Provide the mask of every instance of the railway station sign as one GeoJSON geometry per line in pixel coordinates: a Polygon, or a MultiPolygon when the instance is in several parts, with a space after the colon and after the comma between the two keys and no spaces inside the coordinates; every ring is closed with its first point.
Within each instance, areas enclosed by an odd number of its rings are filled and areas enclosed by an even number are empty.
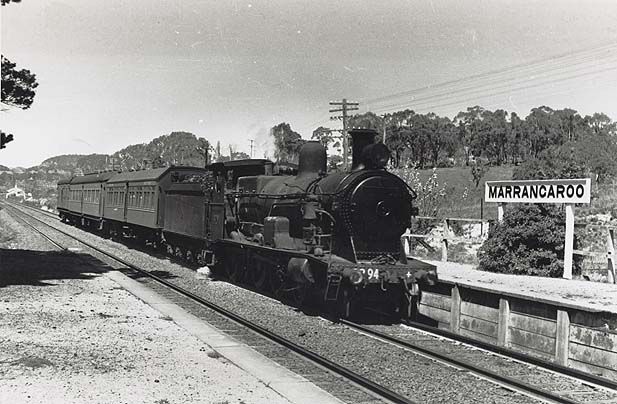
{"type": "Polygon", "coordinates": [[[581,179],[522,180],[518,181],[485,181],[485,202],[498,202],[498,220],[502,222],[504,213],[504,204],[509,203],[542,203],[565,204],[566,218],[564,252],[564,267],[563,278],[572,279],[573,248],[574,230],[574,204],[589,204],[591,200],[591,178],[581,179]]]}
{"type": "Polygon", "coordinates": [[[502,181],[487,181],[485,184],[485,202],[510,203],[562,203],[571,204],[582,203],[589,204],[591,199],[591,181],[588,177],[583,179],[562,179],[540,180],[502,181]]]}

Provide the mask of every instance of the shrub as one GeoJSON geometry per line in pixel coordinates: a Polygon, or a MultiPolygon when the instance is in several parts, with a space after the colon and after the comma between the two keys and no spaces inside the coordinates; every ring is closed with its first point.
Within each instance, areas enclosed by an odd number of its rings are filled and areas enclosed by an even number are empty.
{"type": "Polygon", "coordinates": [[[437,216],[440,209],[445,201],[447,184],[439,181],[436,169],[433,169],[430,177],[424,181],[421,180],[419,170],[415,168],[403,169],[392,170],[393,173],[397,175],[407,183],[417,194],[417,199],[413,202],[419,208],[419,216],[437,216]]]}
{"type": "MultiPolygon", "coordinates": [[[[559,206],[547,205],[524,205],[511,206],[504,214],[502,223],[496,223],[491,227],[488,238],[478,252],[479,269],[491,272],[556,277],[561,277],[563,273],[564,245],[565,231],[565,213],[559,206]]],[[[573,272],[580,273],[580,267],[579,262],[575,260],[573,272]]]]}

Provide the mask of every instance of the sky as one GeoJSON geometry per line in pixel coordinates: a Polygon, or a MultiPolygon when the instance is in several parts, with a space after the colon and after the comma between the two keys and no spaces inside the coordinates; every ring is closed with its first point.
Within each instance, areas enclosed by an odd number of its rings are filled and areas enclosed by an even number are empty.
{"type": "Polygon", "coordinates": [[[268,130],[279,122],[287,122],[306,139],[317,126],[340,127],[340,121],[329,120],[329,102],[345,98],[360,103],[360,112],[371,110],[380,114],[409,108],[421,113],[432,112],[451,118],[472,104],[492,109],[500,108],[526,116],[531,108],[546,105],[556,109],[570,107],[584,115],[602,111],[615,120],[617,112],[617,0],[525,0],[434,0],[344,1],[108,0],[24,0],[1,7],[1,53],[14,63],[35,73],[39,84],[31,109],[6,108],[0,115],[0,128],[16,138],[0,152],[0,165],[30,167],[58,154],[112,153],[130,144],[143,143],[174,131],[184,131],[250,153],[249,139],[255,139],[254,157],[263,157],[269,147],[268,130]]]}

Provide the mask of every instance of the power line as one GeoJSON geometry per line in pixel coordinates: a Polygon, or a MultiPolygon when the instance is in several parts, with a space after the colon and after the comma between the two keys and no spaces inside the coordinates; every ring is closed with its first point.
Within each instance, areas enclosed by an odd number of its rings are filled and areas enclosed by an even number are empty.
{"type": "Polygon", "coordinates": [[[597,53],[609,49],[614,48],[617,44],[613,43],[603,45],[595,48],[569,52],[552,56],[551,57],[523,63],[503,68],[493,70],[457,79],[417,88],[389,95],[375,98],[361,100],[367,104],[384,101],[388,99],[400,97],[415,94],[419,92],[437,89],[468,81],[476,80],[500,74],[513,72],[520,69],[540,65],[544,63],[548,63],[574,56],[578,57],[581,55],[589,53],[597,53]]]}
{"type": "Polygon", "coordinates": [[[496,87],[489,88],[488,90],[492,90],[495,88],[503,88],[524,80],[537,80],[552,73],[561,74],[571,73],[567,70],[579,71],[600,66],[605,62],[612,62],[617,60],[617,53],[610,56],[605,60],[600,61],[596,59],[593,66],[582,66],[576,69],[576,66],[582,62],[575,63],[564,66],[531,72],[531,78],[525,77],[514,77],[506,79],[493,78],[486,82],[453,89],[446,89],[445,91],[424,95],[420,97],[413,97],[408,101],[394,103],[379,107],[381,109],[399,105],[404,105],[412,103],[419,103],[425,100],[430,100],[443,97],[451,97],[457,94],[474,93],[487,91],[482,88],[491,86],[495,83],[505,83],[496,87]],[[557,73],[561,70],[566,70],[565,72],[557,73]]]}
{"type": "MultiPolygon", "coordinates": [[[[499,95],[507,94],[513,92],[535,88],[550,84],[552,84],[578,78],[609,71],[617,69],[617,65],[600,70],[573,75],[530,85],[512,88],[507,90],[484,94],[471,98],[463,99],[445,103],[439,103],[424,107],[421,108],[426,109],[434,109],[434,108],[450,106],[462,103],[467,103],[471,101],[476,100],[479,98],[484,98],[499,95]]],[[[380,109],[374,110],[375,113],[384,111],[392,108],[386,107],[380,109]]],[[[392,107],[400,108],[406,106],[410,106],[411,103],[404,104],[392,107]]],[[[419,105],[426,104],[427,103],[422,103],[419,105]]]]}

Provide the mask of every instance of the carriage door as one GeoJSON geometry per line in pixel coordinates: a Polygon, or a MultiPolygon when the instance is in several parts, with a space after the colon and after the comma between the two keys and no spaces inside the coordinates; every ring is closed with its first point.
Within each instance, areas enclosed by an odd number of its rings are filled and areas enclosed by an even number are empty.
{"type": "Polygon", "coordinates": [[[205,211],[206,218],[205,219],[205,234],[207,239],[212,241],[224,238],[225,212],[225,188],[224,177],[217,173],[213,179],[211,189],[205,192],[206,196],[205,211]]]}

